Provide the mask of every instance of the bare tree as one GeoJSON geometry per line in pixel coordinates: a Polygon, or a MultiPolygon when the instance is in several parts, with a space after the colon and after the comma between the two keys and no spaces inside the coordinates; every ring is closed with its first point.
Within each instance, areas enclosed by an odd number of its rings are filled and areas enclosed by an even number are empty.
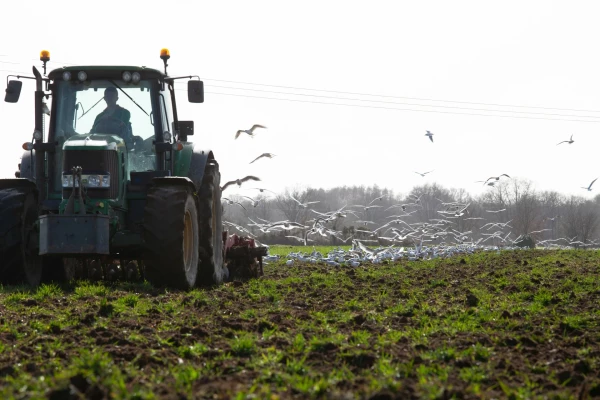
{"type": "Polygon", "coordinates": [[[278,195],[274,198],[277,205],[277,208],[287,220],[304,224],[308,218],[309,208],[298,203],[296,200],[302,203],[305,203],[311,200],[309,196],[309,191],[298,188],[286,188],[284,194],[278,195]]]}
{"type": "Polygon", "coordinates": [[[581,197],[577,196],[571,196],[566,205],[565,216],[562,221],[562,227],[569,238],[575,238],[584,244],[594,236],[600,224],[600,217],[598,213],[598,206],[592,201],[587,201],[581,197]]]}

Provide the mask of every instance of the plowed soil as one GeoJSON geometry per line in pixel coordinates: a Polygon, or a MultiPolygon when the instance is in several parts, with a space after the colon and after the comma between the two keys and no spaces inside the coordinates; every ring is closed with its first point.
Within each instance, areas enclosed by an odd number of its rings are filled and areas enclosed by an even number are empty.
{"type": "Polygon", "coordinates": [[[402,261],[393,264],[331,267],[317,264],[286,266],[283,261],[265,266],[264,278],[187,292],[173,292],[144,284],[75,282],[63,286],[49,285],[32,290],[21,287],[5,287],[0,290],[0,397],[5,398],[253,398],[546,398],[600,398],[600,254],[596,251],[523,250],[469,255],[446,260],[402,261]]]}

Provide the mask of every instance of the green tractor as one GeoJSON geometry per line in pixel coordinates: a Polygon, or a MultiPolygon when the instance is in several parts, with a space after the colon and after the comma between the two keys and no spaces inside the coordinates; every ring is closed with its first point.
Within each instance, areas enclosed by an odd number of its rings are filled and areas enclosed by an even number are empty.
{"type": "MultiPolygon", "coordinates": [[[[154,285],[185,289],[200,285],[218,284],[234,277],[230,272],[252,277],[262,272],[262,257],[267,249],[255,247],[254,240],[229,236],[223,232],[219,166],[212,151],[200,148],[187,138],[195,133],[193,122],[178,119],[174,81],[187,78],[187,96],[190,103],[202,103],[204,99],[203,82],[196,76],[172,77],[167,75],[168,49],[161,49],[165,72],[145,67],[123,66],[75,66],[56,69],[45,75],[50,52],[42,51],[40,59],[43,63],[44,76],[33,66],[33,77],[15,76],[35,80],[35,127],[32,141],[23,144],[24,152],[15,179],[0,179],[0,284],[26,283],[34,286],[46,281],[60,282],[76,278],[93,279],[146,279],[154,285]],[[50,116],[46,130],[46,115],[50,116]]],[[[16,103],[19,98],[23,81],[17,79],[8,81],[5,102],[16,103]]]]}

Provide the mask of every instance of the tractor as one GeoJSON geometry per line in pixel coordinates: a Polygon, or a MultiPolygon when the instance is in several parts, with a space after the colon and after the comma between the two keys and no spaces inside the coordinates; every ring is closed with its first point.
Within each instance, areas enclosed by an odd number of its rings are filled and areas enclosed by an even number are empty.
{"type": "Polygon", "coordinates": [[[50,58],[49,51],[42,51],[43,75],[34,65],[33,76],[8,76],[17,78],[8,82],[5,102],[17,103],[24,79],[35,80],[35,125],[32,140],[23,144],[24,151],[14,179],[0,179],[0,284],[24,283],[35,286],[43,282],[59,282],[74,279],[147,279],[151,284],[186,290],[201,285],[211,285],[238,278],[256,277],[262,273],[262,256],[266,254],[266,247],[257,247],[252,239],[230,235],[223,231],[219,165],[212,151],[201,148],[187,139],[194,134],[194,122],[179,119],[176,104],[175,80],[187,79],[187,98],[190,103],[204,103],[204,85],[198,76],[168,76],[169,49],[161,49],[164,72],[151,68],[131,66],[72,66],[55,69],[46,74],[46,65],[50,58]]]}

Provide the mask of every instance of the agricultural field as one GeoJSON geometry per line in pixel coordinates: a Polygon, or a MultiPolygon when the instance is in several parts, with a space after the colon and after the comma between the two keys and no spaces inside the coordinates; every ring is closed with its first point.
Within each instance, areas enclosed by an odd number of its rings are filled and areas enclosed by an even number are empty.
{"type": "MultiPolygon", "coordinates": [[[[33,290],[22,287],[0,288],[0,398],[49,398],[53,399],[88,398],[235,398],[378,398],[426,399],[449,398],[546,398],[567,399],[600,398],[600,252],[588,250],[522,250],[479,253],[442,260],[410,261],[354,267],[307,264],[285,265],[285,258],[265,266],[265,277],[247,282],[234,282],[217,287],[176,293],[144,284],[75,282],[63,286],[45,285],[33,290]]],[[[290,248],[272,248],[272,252],[286,254],[290,248]]]]}

